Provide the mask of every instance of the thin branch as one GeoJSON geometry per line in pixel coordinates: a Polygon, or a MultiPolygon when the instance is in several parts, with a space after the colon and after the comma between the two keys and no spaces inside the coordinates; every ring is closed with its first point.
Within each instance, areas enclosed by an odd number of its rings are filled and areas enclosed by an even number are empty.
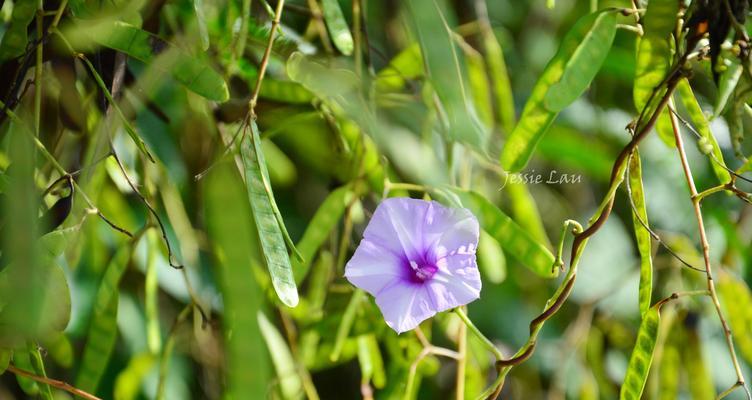
{"type": "Polygon", "coordinates": [[[269,35],[269,39],[260,64],[258,73],[258,77],[250,99],[248,103],[249,111],[251,118],[255,118],[255,108],[260,91],[261,85],[265,75],[272,49],[276,31],[278,26],[280,23],[282,11],[284,7],[284,0],[279,0],[277,4],[269,35]]]}
{"type": "Polygon", "coordinates": [[[7,371],[33,380],[68,392],[76,396],[89,400],[102,400],[102,399],[75,387],[65,382],[49,378],[38,376],[31,372],[19,368],[13,365],[8,365],[7,371]]]}
{"type": "MultiPolygon", "coordinates": [[[[708,291],[722,326],[726,342],[735,371],[737,379],[737,383],[731,390],[739,386],[744,388],[747,398],[752,400],[752,395],[746,385],[744,378],[735,350],[732,335],[727,322],[722,312],[720,303],[717,295],[713,277],[710,256],[710,248],[705,229],[703,217],[701,209],[701,199],[698,194],[684,148],[683,142],[675,113],[670,113],[672,126],[677,149],[688,187],[690,192],[692,204],[697,221],[700,239],[703,251],[703,257],[705,262],[706,278],[708,291]]],[[[669,105],[670,110],[673,105],[669,105]]]]}

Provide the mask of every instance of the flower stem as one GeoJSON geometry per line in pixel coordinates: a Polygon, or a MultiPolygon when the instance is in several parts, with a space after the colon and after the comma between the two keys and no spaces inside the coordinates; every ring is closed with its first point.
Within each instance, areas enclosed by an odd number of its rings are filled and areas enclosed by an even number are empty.
{"type": "Polygon", "coordinates": [[[455,308],[453,311],[457,314],[471,332],[477,337],[478,337],[486,348],[493,353],[496,359],[499,360],[503,359],[504,357],[500,350],[479,330],[469,318],[465,312],[460,308],[455,308]]]}

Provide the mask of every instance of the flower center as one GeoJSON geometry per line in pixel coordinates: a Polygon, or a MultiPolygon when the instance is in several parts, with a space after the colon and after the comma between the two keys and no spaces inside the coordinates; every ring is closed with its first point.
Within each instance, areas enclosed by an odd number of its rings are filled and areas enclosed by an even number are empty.
{"type": "Polygon", "coordinates": [[[423,282],[432,278],[438,269],[436,266],[423,262],[419,263],[410,259],[409,264],[412,271],[412,277],[414,281],[419,282],[423,282]]]}

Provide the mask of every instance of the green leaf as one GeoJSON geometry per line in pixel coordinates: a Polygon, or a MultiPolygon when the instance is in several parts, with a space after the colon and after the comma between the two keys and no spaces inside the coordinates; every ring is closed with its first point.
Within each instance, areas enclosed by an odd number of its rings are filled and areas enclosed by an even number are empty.
{"type": "Polygon", "coordinates": [[[702,345],[698,333],[694,327],[685,326],[682,345],[680,351],[681,353],[682,365],[686,368],[687,375],[692,378],[688,380],[689,391],[693,400],[709,399],[716,397],[715,387],[713,380],[713,376],[706,366],[706,362],[703,356],[702,345]]]}
{"type": "Polygon", "coordinates": [[[368,384],[372,382],[374,387],[380,389],[384,387],[386,383],[386,378],[383,361],[376,336],[372,334],[359,335],[357,339],[358,347],[358,358],[361,370],[361,380],[362,384],[368,384]]]}
{"type": "Polygon", "coordinates": [[[648,219],[642,177],[641,163],[639,152],[635,151],[630,158],[629,163],[629,178],[631,201],[634,206],[632,213],[635,237],[637,242],[638,251],[641,259],[640,266],[639,303],[640,312],[643,316],[650,310],[652,290],[652,274],[653,270],[652,259],[652,238],[650,233],[642,223],[649,224],[648,219]]]}
{"type": "Polygon", "coordinates": [[[516,120],[513,95],[502,47],[496,37],[491,30],[482,29],[481,31],[483,48],[485,53],[497,108],[497,114],[505,133],[507,134],[512,133],[516,120]]]}
{"type": "Polygon", "coordinates": [[[112,257],[106,268],[96,295],[94,309],[95,314],[105,314],[111,305],[111,298],[117,295],[119,283],[128,265],[131,254],[131,245],[121,245],[117,251],[112,257]]]}
{"type": "Polygon", "coordinates": [[[0,60],[6,60],[18,57],[24,54],[28,41],[27,29],[29,24],[36,14],[37,6],[37,2],[33,0],[18,0],[13,3],[13,10],[10,22],[7,26],[0,43],[0,60]]]}
{"type": "Polygon", "coordinates": [[[552,247],[547,235],[540,215],[533,197],[525,184],[515,182],[504,186],[510,199],[512,215],[515,220],[539,242],[549,247],[552,247]]]}
{"type": "Polygon", "coordinates": [[[120,372],[115,380],[114,395],[114,400],[135,400],[141,390],[142,383],[148,374],[153,368],[158,359],[152,354],[147,352],[135,355],[130,360],[126,368],[120,372]]]}
{"type": "Polygon", "coordinates": [[[272,79],[265,77],[259,93],[260,98],[291,104],[309,104],[314,100],[314,95],[308,90],[300,84],[296,82],[272,79]]]}
{"type": "Polygon", "coordinates": [[[100,312],[95,311],[91,321],[87,340],[76,380],[76,387],[91,393],[95,393],[104,374],[110,358],[114,350],[118,333],[117,319],[119,295],[116,290],[109,297],[108,301],[100,312]]]}
{"type": "MultiPolygon", "coordinates": [[[[16,349],[13,353],[12,361],[15,366],[26,371],[33,371],[33,368],[29,352],[24,348],[22,349],[16,349]]],[[[16,375],[16,379],[23,392],[31,396],[35,396],[40,393],[40,386],[33,380],[20,375],[16,375]]]]}
{"type": "Polygon", "coordinates": [[[266,344],[278,377],[282,395],[284,399],[296,399],[300,397],[303,389],[301,380],[298,374],[294,359],[285,340],[277,329],[260,310],[257,315],[258,321],[262,336],[266,344]]]}
{"type": "MultiPolygon", "coordinates": [[[[671,0],[653,0],[648,3],[646,12],[642,20],[643,36],[638,40],[633,95],[635,107],[638,111],[642,111],[646,106],[653,90],[661,84],[669,71],[672,60],[671,35],[673,34],[678,9],[678,2],[671,0]]],[[[659,116],[656,126],[657,134],[668,147],[675,147],[669,112],[665,108],[659,116]]],[[[659,90],[653,97],[653,101],[657,100],[666,90],[659,90]]]]}
{"type": "Polygon", "coordinates": [[[376,77],[376,89],[381,92],[396,91],[402,89],[406,85],[407,81],[423,76],[424,68],[420,46],[416,43],[412,43],[390,60],[389,64],[379,71],[376,77]]]}
{"type": "Polygon", "coordinates": [[[193,0],[193,4],[195,12],[197,25],[198,25],[199,34],[201,41],[201,49],[205,51],[208,50],[210,44],[209,40],[209,36],[207,28],[205,14],[203,10],[203,0],[193,0]]]}
{"type": "Polygon", "coordinates": [[[354,45],[352,36],[342,11],[337,0],[322,0],[323,17],[333,42],[339,51],[348,56],[352,54],[354,45]]]}
{"type": "Polygon", "coordinates": [[[67,336],[64,333],[60,332],[42,340],[42,345],[46,350],[47,352],[56,363],[65,368],[71,368],[74,361],[74,351],[71,343],[67,336]]]}
{"type": "Polygon", "coordinates": [[[731,60],[731,65],[727,66],[726,70],[720,75],[718,86],[718,96],[716,100],[713,112],[713,119],[721,115],[726,107],[726,105],[734,92],[741,76],[744,68],[741,64],[738,59],[735,58],[731,60]]]}
{"type": "Polygon", "coordinates": [[[296,281],[299,283],[303,281],[307,275],[311,263],[317,251],[321,246],[329,237],[331,231],[339,222],[349,201],[350,201],[353,195],[349,185],[338,188],[331,192],[320,206],[309,223],[302,237],[296,246],[303,257],[303,261],[293,260],[292,265],[296,281]]]}
{"type": "Polygon", "coordinates": [[[563,68],[563,72],[558,81],[549,87],[544,99],[545,105],[550,111],[557,112],[561,111],[582,95],[595,77],[609,52],[615,36],[616,30],[617,13],[608,11],[599,12],[587,33],[580,40],[572,52],[567,54],[568,58],[563,68]]]}
{"type": "Polygon", "coordinates": [[[582,17],[564,37],[558,51],[548,64],[535,86],[526,104],[519,122],[510,135],[502,151],[501,162],[504,169],[511,172],[520,171],[527,163],[533,152],[560,110],[580,96],[592,80],[603,62],[613,39],[616,21],[616,13],[612,10],[605,10],[582,17]]]}
{"type": "Polygon", "coordinates": [[[658,399],[663,400],[674,400],[679,398],[680,370],[681,361],[678,347],[676,341],[669,338],[663,347],[662,354],[660,358],[660,364],[657,366],[659,375],[658,392],[659,394],[658,399]]]}
{"type": "Polygon", "coordinates": [[[504,281],[507,273],[506,268],[506,259],[498,241],[484,230],[481,230],[477,252],[478,264],[480,270],[491,283],[498,284],[504,281]]]}
{"type": "Polygon", "coordinates": [[[221,291],[225,311],[223,325],[227,357],[227,395],[237,399],[242,399],[249,393],[266,393],[268,389],[268,368],[263,343],[259,340],[249,340],[249,338],[260,338],[260,332],[255,312],[261,308],[262,298],[261,290],[255,280],[251,264],[260,257],[256,236],[250,217],[251,213],[241,178],[227,165],[219,165],[208,177],[205,191],[208,232],[215,246],[217,261],[214,271],[221,291]]]}
{"type": "Polygon", "coordinates": [[[553,268],[554,262],[554,256],[546,247],[537,241],[525,230],[484,197],[476,192],[457,189],[452,189],[452,193],[456,194],[463,206],[469,209],[478,219],[481,228],[497,240],[504,250],[505,254],[509,255],[540,276],[550,278],[558,275],[558,268],[553,268]]]}
{"type": "Polygon", "coordinates": [[[491,85],[486,70],[486,63],[481,55],[471,48],[465,52],[465,55],[467,67],[468,81],[474,104],[479,118],[485,125],[490,127],[494,125],[491,90],[491,85]]]}
{"type": "Polygon", "coordinates": [[[711,166],[720,183],[724,184],[731,181],[731,177],[728,171],[723,167],[726,165],[720,148],[710,129],[710,125],[697,100],[686,78],[684,78],[679,83],[676,90],[688,114],[690,121],[702,138],[701,141],[706,141],[710,146],[712,156],[710,160],[711,166]]]}
{"type": "Polygon", "coordinates": [[[644,315],[638,333],[636,342],[629,361],[625,378],[620,391],[620,400],[640,400],[648,376],[654,353],[657,338],[660,319],[659,309],[660,303],[649,309],[644,315]]]}
{"type": "Polygon", "coordinates": [[[434,0],[407,0],[410,18],[418,40],[423,57],[426,74],[446,113],[447,135],[448,140],[464,143],[483,153],[486,145],[487,133],[470,106],[471,102],[466,97],[466,92],[464,86],[464,77],[461,70],[462,61],[457,51],[453,38],[454,32],[449,28],[449,24],[439,4],[434,0]]]}
{"type": "Polygon", "coordinates": [[[672,53],[671,48],[671,36],[674,30],[678,8],[678,3],[673,0],[651,0],[648,4],[642,23],[644,34],[639,40],[637,51],[637,59],[633,92],[634,101],[637,111],[642,110],[646,105],[654,89],[663,81],[671,66],[672,53]]]}
{"type": "Polygon", "coordinates": [[[8,367],[13,354],[13,351],[10,349],[0,348],[0,375],[2,375],[8,367]]]}
{"type": "Polygon", "coordinates": [[[732,332],[739,332],[743,334],[734,335],[735,342],[741,355],[748,363],[752,363],[752,335],[744,334],[746,332],[752,332],[752,294],[749,288],[744,281],[727,273],[722,273],[717,282],[717,288],[720,296],[720,300],[732,332]]]}
{"type": "Polygon", "coordinates": [[[159,318],[158,288],[157,261],[158,251],[160,244],[156,231],[153,228],[146,232],[146,237],[148,246],[144,288],[144,298],[146,322],[146,333],[148,349],[153,354],[159,354],[162,346],[162,341],[159,318]]]}
{"type": "Polygon", "coordinates": [[[93,26],[85,30],[89,38],[100,45],[125,53],[131,57],[145,63],[152,63],[158,54],[170,52],[171,57],[165,62],[158,62],[154,64],[165,71],[170,73],[172,77],[192,91],[210,100],[223,102],[229,99],[229,93],[227,85],[221,75],[205,62],[192,55],[186,54],[160,38],[135,26],[122,22],[105,22],[93,26]]]}
{"type": "Polygon", "coordinates": [[[284,304],[290,307],[295,307],[298,302],[298,295],[297,288],[286,246],[286,230],[277,208],[269,181],[266,165],[260,145],[260,138],[255,121],[250,121],[250,131],[245,133],[241,140],[241,154],[243,162],[248,197],[258,233],[263,255],[272,280],[272,283],[279,298],[284,304]]]}

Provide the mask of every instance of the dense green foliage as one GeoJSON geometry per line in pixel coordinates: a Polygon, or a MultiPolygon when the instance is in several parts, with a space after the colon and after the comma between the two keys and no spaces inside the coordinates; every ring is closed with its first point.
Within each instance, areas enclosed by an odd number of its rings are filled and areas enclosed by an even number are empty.
{"type": "Polygon", "coordinates": [[[747,0],[450,0],[0,0],[0,399],[367,399],[502,398],[525,399],[752,399],[746,381],[752,377],[752,158],[745,132],[752,127],[752,47],[745,27],[747,0]],[[344,278],[344,270],[377,206],[384,198],[411,196],[469,209],[482,230],[476,254],[483,284],[479,300],[429,318],[416,329],[399,335],[387,325],[373,297],[344,278]]]}

